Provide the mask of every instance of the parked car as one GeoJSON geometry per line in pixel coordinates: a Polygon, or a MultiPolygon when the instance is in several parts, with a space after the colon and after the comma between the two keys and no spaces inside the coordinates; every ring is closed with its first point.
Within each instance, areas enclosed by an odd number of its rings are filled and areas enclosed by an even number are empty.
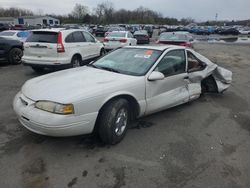
{"type": "Polygon", "coordinates": [[[100,26],[96,28],[95,32],[95,36],[104,37],[106,32],[107,32],[108,28],[106,27],[100,26]]]}
{"type": "Polygon", "coordinates": [[[122,47],[127,46],[135,46],[137,43],[137,41],[129,31],[121,31],[117,32],[113,32],[111,33],[106,37],[104,39],[104,47],[106,51],[111,50],[122,47]]]}
{"type": "Polygon", "coordinates": [[[103,44],[99,42],[96,38],[86,31],[77,29],[65,29],[59,28],[57,29],[47,29],[33,30],[30,35],[27,39],[24,45],[24,55],[22,59],[24,65],[31,66],[35,71],[39,72],[44,70],[44,68],[53,68],[78,67],[85,62],[98,57],[104,54],[104,48],[103,44]]]}
{"type": "Polygon", "coordinates": [[[249,35],[250,33],[250,28],[246,27],[248,28],[244,28],[240,30],[239,29],[239,33],[242,35],[249,35]]]}
{"type": "Polygon", "coordinates": [[[106,36],[112,32],[117,31],[125,31],[125,28],[119,27],[112,27],[108,29],[104,36],[106,37],[106,36]]]}
{"type": "Polygon", "coordinates": [[[10,25],[5,23],[0,23],[0,31],[9,30],[10,29],[10,25]]]}
{"type": "Polygon", "coordinates": [[[31,79],[25,83],[21,90],[14,99],[13,106],[18,118],[22,125],[31,131],[39,134],[53,136],[72,136],[92,133],[95,129],[104,143],[115,144],[119,142],[123,139],[130,124],[131,120],[188,102],[199,98],[202,92],[209,92],[220,93],[224,91],[229,87],[232,80],[232,72],[216,65],[206,58],[193,50],[177,46],[140,46],[135,47],[126,47],[118,49],[108,54],[96,61],[86,66],[77,69],[65,70],[31,79]]]}
{"type": "Polygon", "coordinates": [[[132,34],[136,31],[142,30],[141,29],[141,27],[137,25],[131,25],[127,27],[127,30],[131,32],[132,34]]]}
{"type": "Polygon", "coordinates": [[[21,58],[23,54],[23,43],[18,40],[9,39],[9,38],[0,37],[0,61],[8,61],[8,63],[13,64],[20,64],[21,62],[21,58]]]}
{"type": "Polygon", "coordinates": [[[157,43],[160,44],[168,44],[184,46],[192,48],[193,46],[193,37],[187,32],[165,32],[160,35],[158,40],[157,43]]]}
{"type": "Polygon", "coordinates": [[[225,35],[239,35],[240,34],[238,30],[234,28],[225,28],[220,30],[219,29],[218,34],[225,35]]]}
{"type": "MultiPolygon", "coordinates": [[[[10,29],[15,30],[27,30],[30,28],[28,27],[30,26],[21,24],[17,24],[11,27],[13,28],[10,29]]],[[[30,27],[32,27],[31,25],[30,27]]]]}
{"type": "Polygon", "coordinates": [[[154,29],[153,25],[145,25],[143,29],[147,31],[150,38],[152,38],[153,32],[154,31],[153,27],[154,29]]]}
{"type": "Polygon", "coordinates": [[[195,28],[192,28],[188,31],[191,33],[197,34],[198,35],[210,35],[211,34],[209,30],[208,29],[197,27],[193,27],[195,28]]]}
{"type": "Polygon", "coordinates": [[[149,44],[150,42],[150,38],[147,31],[145,30],[140,30],[142,31],[137,31],[134,33],[134,37],[137,41],[137,44],[149,44]]]}
{"type": "Polygon", "coordinates": [[[29,34],[29,32],[27,31],[10,30],[9,30],[5,31],[0,32],[0,37],[8,38],[18,40],[22,42],[26,42],[25,41],[27,38],[29,34]]]}

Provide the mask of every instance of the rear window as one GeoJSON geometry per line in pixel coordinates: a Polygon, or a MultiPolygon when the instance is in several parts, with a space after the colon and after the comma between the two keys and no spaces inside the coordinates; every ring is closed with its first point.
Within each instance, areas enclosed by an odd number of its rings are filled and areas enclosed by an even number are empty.
{"type": "Polygon", "coordinates": [[[14,36],[15,32],[0,32],[0,36],[14,36]]]}
{"type": "Polygon", "coordinates": [[[109,34],[108,37],[126,37],[126,33],[122,32],[113,32],[109,34]]]}
{"type": "Polygon", "coordinates": [[[58,33],[54,32],[48,32],[34,31],[36,32],[32,32],[30,36],[28,38],[26,42],[32,42],[47,43],[57,43],[57,37],[58,33]]]}
{"type": "Polygon", "coordinates": [[[172,33],[165,33],[161,34],[159,40],[161,41],[165,41],[163,40],[168,41],[186,41],[188,40],[188,36],[184,34],[172,33]]]}

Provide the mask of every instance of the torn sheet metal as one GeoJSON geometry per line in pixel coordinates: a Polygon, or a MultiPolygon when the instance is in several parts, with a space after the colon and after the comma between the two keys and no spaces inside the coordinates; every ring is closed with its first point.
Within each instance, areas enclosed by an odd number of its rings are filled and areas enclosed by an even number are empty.
{"type": "Polygon", "coordinates": [[[232,72],[226,69],[219,66],[200,54],[190,49],[189,51],[190,51],[199,59],[208,66],[203,70],[189,73],[189,79],[191,83],[201,83],[202,80],[212,75],[217,85],[218,91],[219,93],[225,91],[230,85],[232,81],[232,72]]]}

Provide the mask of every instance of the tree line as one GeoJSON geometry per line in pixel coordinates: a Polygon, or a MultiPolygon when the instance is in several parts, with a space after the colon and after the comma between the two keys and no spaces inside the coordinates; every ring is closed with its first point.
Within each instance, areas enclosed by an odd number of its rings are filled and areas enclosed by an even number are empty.
{"type": "MultiPolygon", "coordinates": [[[[175,18],[165,17],[160,13],[147,8],[141,6],[134,10],[129,10],[123,9],[115,10],[113,3],[108,0],[99,4],[91,12],[87,6],[80,4],[75,4],[74,8],[69,14],[65,15],[59,15],[51,14],[46,16],[52,16],[57,18],[63,23],[70,23],[93,24],[98,24],[102,25],[111,24],[134,24],[138,23],[143,24],[162,24],[175,25],[180,24],[185,25],[189,23],[194,22],[194,20],[190,18],[184,18],[180,20],[175,18]]],[[[10,7],[12,8],[0,8],[0,17],[13,17],[26,16],[41,15],[42,10],[39,10],[39,12],[35,13],[33,11],[26,9],[10,7]]]]}

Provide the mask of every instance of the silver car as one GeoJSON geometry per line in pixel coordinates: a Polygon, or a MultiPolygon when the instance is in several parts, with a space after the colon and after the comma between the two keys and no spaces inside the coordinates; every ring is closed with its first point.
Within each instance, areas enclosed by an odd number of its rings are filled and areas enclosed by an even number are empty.
{"type": "Polygon", "coordinates": [[[104,143],[115,144],[121,141],[125,135],[128,127],[131,120],[191,101],[198,98],[202,92],[210,92],[221,93],[229,87],[232,80],[232,72],[220,67],[193,50],[177,46],[142,46],[140,47],[127,47],[118,49],[94,62],[86,66],[49,74],[32,79],[26,82],[14,100],[14,108],[21,124],[31,131],[40,134],[54,136],[71,136],[92,133],[95,129],[104,143]]]}

